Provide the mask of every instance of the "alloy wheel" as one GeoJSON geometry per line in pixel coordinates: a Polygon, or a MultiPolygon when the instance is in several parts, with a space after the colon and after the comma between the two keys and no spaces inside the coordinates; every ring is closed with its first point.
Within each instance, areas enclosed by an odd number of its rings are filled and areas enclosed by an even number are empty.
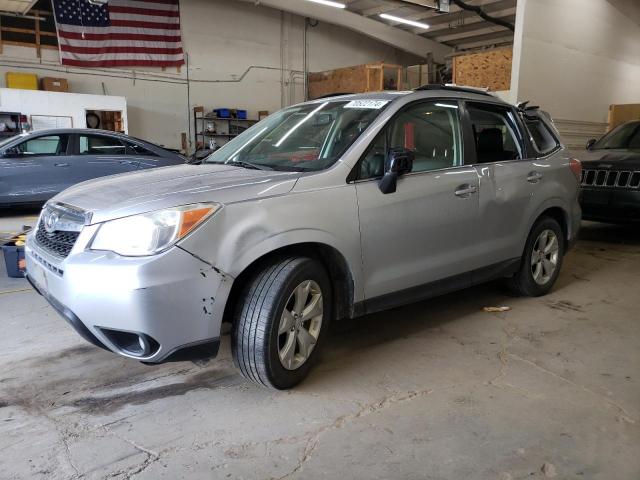
{"type": "Polygon", "coordinates": [[[554,231],[547,229],[542,231],[534,243],[531,258],[531,271],[534,281],[540,285],[544,285],[550,281],[554,274],[557,268],[559,253],[559,243],[558,238],[554,231]]]}
{"type": "Polygon", "coordinates": [[[323,315],[323,299],[322,292],[318,284],[312,280],[305,280],[296,287],[290,296],[286,304],[281,317],[278,330],[278,351],[280,360],[283,367],[288,370],[295,370],[305,363],[316,345],[321,330],[323,315]]]}

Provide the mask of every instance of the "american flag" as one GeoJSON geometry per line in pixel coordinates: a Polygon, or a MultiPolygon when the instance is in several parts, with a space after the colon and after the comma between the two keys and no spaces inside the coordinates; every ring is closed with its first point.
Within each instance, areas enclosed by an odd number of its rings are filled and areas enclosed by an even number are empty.
{"type": "Polygon", "coordinates": [[[63,65],[79,67],[160,67],[180,66],[185,63],[181,40],[179,0],[112,0],[102,5],[91,4],[86,0],[53,0],[58,36],[61,61],[63,65]]]}

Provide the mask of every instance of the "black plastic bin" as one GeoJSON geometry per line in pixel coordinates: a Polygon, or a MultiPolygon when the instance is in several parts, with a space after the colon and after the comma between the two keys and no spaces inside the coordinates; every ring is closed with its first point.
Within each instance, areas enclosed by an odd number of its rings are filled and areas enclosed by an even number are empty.
{"type": "Polygon", "coordinates": [[[20,268],[21,262],[24,266],[25,253],[24,246],[17,246],[10,244],[2,246],[7,273],[9,277],[16,278],[20,278],[24,277],[24,268],[20,268]]]}

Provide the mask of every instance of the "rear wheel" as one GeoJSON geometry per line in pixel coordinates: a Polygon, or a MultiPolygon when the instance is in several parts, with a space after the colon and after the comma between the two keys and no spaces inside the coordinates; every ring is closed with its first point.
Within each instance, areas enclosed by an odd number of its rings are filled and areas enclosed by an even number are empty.
{"type": "Polygon", "coordinates": [[[291,388],[306,377],[316,358],[330,319],[332,302],[330,281],[324,267],[315,260],[308,258],[287,258],[276,260],[259,271],[248,284],[239,301],[232,333],[232,351],[234,362],[246,378],[258,384],[277,389],[291,388]]]}
{"type": "Polygon", "coordinates": [[[540,296],[548,293],[559,276],[565,249],[562,228],[556,220],[550,217],[542,217],[533,227],[527,240],[519,271],[513,277],[508,280],[508,285],[515,294],[525,296],[540,296]]]}

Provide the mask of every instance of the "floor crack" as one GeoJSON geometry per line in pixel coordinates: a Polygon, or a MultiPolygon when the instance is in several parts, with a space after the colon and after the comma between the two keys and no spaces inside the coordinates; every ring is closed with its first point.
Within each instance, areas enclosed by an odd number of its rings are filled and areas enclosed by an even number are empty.
{"type": "Polygon", "coordinates": [[[550,370],[543,367],[532,361],[512,353],[508,353],[508,356],[526,364],[544,373],[577,388],[579,388],[586,392],[591,394],[603,400],[610,405],[619,410],[621,414],[621,419],[630,424],[635,424],[636,420],[632,416],[626,409],[614,401],[591,389],[583,385],[577,383],[550,370]]]}
{"type": "Polygon", "coordinates": [[[416,398],[426,396],[434,391],[430,389],[413,391],[401,396],[396,393],[386,397],[372,404],[364,404],[357,402],[360,407],[356,413],[348,415],[344,415],[337,418],[331,424],[323,426],[314,432],[306,435],[309,436],[301,457],[297,464],[291,471],[276,480],[283,480],[288,479],[303,469],[304,465],[311,457],[318,445],[322,435],[329,431],[340,429],[355,420],[381,411],[395,405],[411,401],[416,398]]]}

